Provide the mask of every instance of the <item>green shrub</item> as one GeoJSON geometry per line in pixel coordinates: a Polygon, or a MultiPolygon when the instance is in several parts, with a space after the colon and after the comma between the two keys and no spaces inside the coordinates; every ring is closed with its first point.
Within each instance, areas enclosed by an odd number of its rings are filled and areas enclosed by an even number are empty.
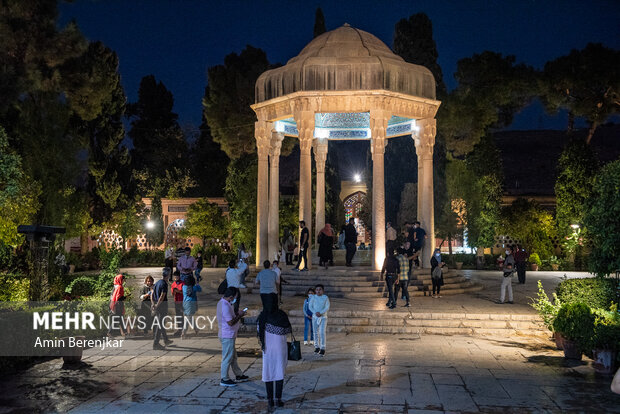
{"type": "Polygon", "coordinates": [[[6,274],[0,274],[0,285],[3,287],[0,290],[0,301],[28,301],[28,297],[30,281],[26,276],[19,274],[8,273],[6,274]]]}
{"type": "Polygon", "coordinates": [[[222,250],[220,246],[215,244],[210,244],[212,245],[208,246],[204,253],[206,257],[210,259],[211,256],[216,256],[221,257],[222,253],[222,250]]]}
{"type": "Polygon", "coordinates": [[[579,279],[568,279],[563,281],[557,286],[556,291],[557,295],[561,302],[570,304],[579,302],[587,305],[592,308],[608,309],[616,299],[616,292],[617,286],[615,280],[604,278],[581,278],[579,279]]]}
{"type": "Polygon", "coordinates": [[[204,252],[203,246],[199,244],[196,244],[192,247],[191,252],[191,256],[196,257],[198,252],[200,252],[204,254],[203,252],[204,252]]]}
{"type": "Polygon", "coordinates": [[[551,302],[543,287],[541,280],[538,280],[538,289],[537,298],[532,300],[531,306],[537,310],[544,324],[549,330],[553,331],[553,323],[561,307],[561,302],[554,291],[553,296],[554,300],[551,302]]]}
{"type": "Polygon", "coordinates": [[[555,331],[561,333],[563,337],[576,342],[583,352],[588,350],[591,339],[594,326],[595,317],[589,306],[583,303],[564,303],[560,309],[553,323],[553,327],[555,331]]]}
{"type": "Polygon", "coordinates": [[[66,287],[65,291],[73,296],[79,297],[86,296],[91,296],[95,293],[96,289],[96,281],[91,277],[85,276],[81,276],[76,278],[66,287]]]}
{"type": "MultiPolygon", "coordinates": [[[[236,262],[237,255],[235,252],[229,251],[230,252],[225,252],[221,254],[218,258],[218,267],[227,267],[230,260],[235,260],[236,262]]],[[[210,262],[210,257],[206,257],[204,258],[206,262],[210,262]]]]}
{"type": "Polygon", "coordinates": [[[538,254],[536,253],[532,253],[529,257],[528,261],[533,264],[537,264],[539,266],[543,265],[542,264],[541,260],[538,254]]]}
{"type": "Polygon", "coordinates": [[[593,310],[596,316],[591,337],[590,349],[603,349],[617,351],[620,347],[620,315],[617,310],[617,306],[615,304],[611,306],[609,311],[599,309],[593,310]]]}

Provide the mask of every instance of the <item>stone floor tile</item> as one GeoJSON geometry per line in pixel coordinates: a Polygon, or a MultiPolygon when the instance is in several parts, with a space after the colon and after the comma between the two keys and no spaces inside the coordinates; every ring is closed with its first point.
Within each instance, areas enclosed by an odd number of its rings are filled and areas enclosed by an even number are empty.
{"type": "Polygon", "coordinates": [[[461,378],[458,374],[445,374],[433,373],[432,376],[433,381],[437,386],[438,384],[445,385],[463,385],[463,382],[461,378]]]}
{"type": "Polygon", "coordinates": [[[478,408],[468,392],[463,386],[455,385],[436,385],[437,391],[444,410],[458,410],[472,412],[478,411],[478,408]]]}

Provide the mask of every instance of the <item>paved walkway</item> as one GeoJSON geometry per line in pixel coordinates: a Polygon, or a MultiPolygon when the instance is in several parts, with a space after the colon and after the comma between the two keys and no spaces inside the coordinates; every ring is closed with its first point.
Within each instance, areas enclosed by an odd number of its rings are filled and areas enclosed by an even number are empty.
{"type": "MultiPolygon", "coordinates": [[[[609,392],[610,378],[599,378],[594,375],[590,359],[569,365],[546,337],[485,337],[414,335],[330,334],[325,358],[316,356],[310,347],[303,347],[303,360],[289,363],[284,391],[285,408],[276,410],[280,413],[411,412],[620,412],[620,397],[609,392]]],[[[267,409],[260,373],[262,362],[256,337],[248,333],[238,338],[239,363],[251,381],[227,390],[219,386],[220,347],[214,327],[186,340],[177,339],[166,351],[153,351],[150,338],[139,336],[128,340],[121,351],[86,350],[82,365],[77,368],[64,367],[58,358],[41,362],[12,375],[0,378],[0,412],[106,412],[259,413],[267,409]]],[[[414,300],[413,312],[452,311],[479,313],[531,313],[527,298],[534,296],[538,277],[550,293],[563,276],[563,272],[529,272],[527,285],[515,285],[515,305],[495,305],[500,277],[499,272],[462,271],[466,275],[488,287],[473,295],[460,295],[438,299],[423,296],[414,300]]],[[[223,278],[224,269],[204,269],[206,291],[199,296],[200,314],[214,317],[214,306],[218,297],[210,288],[211,281],[223,278]]],[[[358,300],[332,300],[333,309],[374,309],[386,313],[384,298],[358,300]]],[[[159,275],[159,269],[125,269],[138,277],[130,283],[137,287],[146,274],[159,275]]],[[[258,294],[245,294],[241,303],[255,311],[260,307],[258,294]]],[[[285,309],[300,308],[303,298],[285,298],[285,309]]]]}
{"type": "MultiPolygon", "coordinates": [[[[565,363],[561,353],[553,349],[549,341],[529,338],[518,339],[429,336],[334,335],[328,338],[327,354],[323,359],[313,354],[310,347],[304,347],[303,361],[289,362],[283,396],[286,406],[277,413],[334,413],[357,412],[403,413],[470,412],[620,412],[620,397],[609,392],[610,379],[595,377],[588,361],[570,365],[565,363]]],[[[239,364],[251,380],[234,388],[219,387],[220,346],[216,337],[202,337],[177,341],[166,351],[152,351],[150,340],[135,339],[120,353],[111,354],[93,349],[86,351],[83,365],[77,369],[64,369],[59,359],[41,363],[1,381],[0,412],[51,412],[100,413],[133,412],[156,413],[258,413],[266,410],[257,340],[252,336],[238,339],[239,364]]]]}

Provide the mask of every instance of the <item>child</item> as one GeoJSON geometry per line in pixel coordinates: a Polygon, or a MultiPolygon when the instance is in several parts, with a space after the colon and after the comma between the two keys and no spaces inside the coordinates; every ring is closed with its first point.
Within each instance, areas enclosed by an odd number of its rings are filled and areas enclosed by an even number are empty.
{"type": "Polygon", "coordinates": [[[202,292],[201,286],[195,283],[194,277],[188,275],[183,287],[183,308],[185,317],[183,323],[183,328],[181,338],[185,340],[187,330],[190,325],[194,327],[195,334],[198,334],[198,328],[194,322],[194,315],[197,310],[197,292],[202,292]]]}
{"type": "Polygon", "coordinates": [[[177,329],[173,336],[176,337],[180,336],[182,333],[183,309],[183,288],[184,284],[181,280],[181,274],[179,270],[176,270],[173,274],[173,282],[171,285],[171,291],[173,295],[174,299],[175,311],[175,324],[177,329]]]}
{"type": "Polygon", "coordinates": [[[312,313],[309,309],[309,302],[315,294],[315,290],[313,288],[309,288],[306,293],[307,297],[304,301],[303,307],[304,319],[304,345],[314,344],[314,338],[312,322],[312,313]],[[310,342],[308,342],[308,329],[310,332],[310,342]]]}
{"type": "Polygon", "coordinates": [[[321,356],[325,356],[326,338],[327,312],[329,311],[330,305],[329,298],[324,293],[324,286],[318,283],[315,287],[315,294],[309,301],[309,309],[312,314],[313,329],[314,333],[317,338],[314,342],[315,346],[315,352],[321,356]]]}

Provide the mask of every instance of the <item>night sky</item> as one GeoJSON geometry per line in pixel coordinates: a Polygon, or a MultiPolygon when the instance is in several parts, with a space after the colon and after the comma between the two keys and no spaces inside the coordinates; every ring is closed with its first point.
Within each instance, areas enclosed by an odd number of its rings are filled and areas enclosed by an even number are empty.
{"type": "MultiPolygon", "coordinates": [[[[346,23],[375,35],[391,48],[395,22],[418,12],[425,12],[433,22],[434,35],[445,80],[449,88],[456,86],[453,77],[457,60],[486,50],[515,55],[518,60],[542,69],[545,62],[567,53],[574,48],[582,48],[589,42],[601,42],[609,47],[620,49],[620,0],[581,1],[561,0],[467,1],[337,1],[331,2],[277,1],[117,0],[93,1],[78,0],[60,5],[61,25],[75,18],[81,30],[91,40],[101,40],[119,55],[123,84],[130,101],[136,100],[140,78],[151,73],[174,93],[176,110],[183,126],[199,126],[201,118],[201,101],[206,83],[206,68],[222,63],[227,54],[241,51],[247,43],[265,50],[270,61],[284,63],[296,55],[312,38],[315,10],[320,6],[324,12],[327,30],[332,30],[346,23]]],[[[540,104],[534,104],[516,117],[511,129],[565,128],[565,116],[545,117],[540,104]]]]}

